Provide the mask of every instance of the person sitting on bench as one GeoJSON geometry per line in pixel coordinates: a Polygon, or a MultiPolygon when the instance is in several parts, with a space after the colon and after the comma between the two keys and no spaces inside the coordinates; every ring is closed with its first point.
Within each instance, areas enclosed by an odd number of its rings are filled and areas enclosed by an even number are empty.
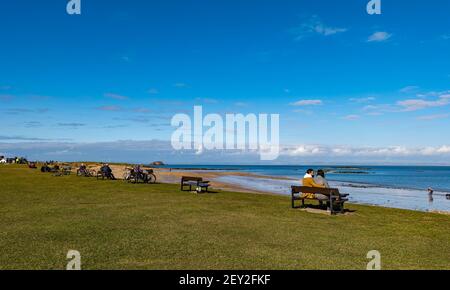
{"type": "Polygon", "coordinates": [[[314,176],[314,180],[316,184],[321,185],[322,185],[326,188],[330,188],[330,187],[326,178],[325,179],[325,174],[324,170],[320,169],[317,172],[316,176],[314,176]]]}
{"type": "MultiPolygon", "coordinates": [[[[314,170],[312,169],[308,169],[302,181],[304,187],[310,187],[325,188],[325,185],[319,184],[315,182],[314,175],[314,170]]],[[[320,201],[328,201],[329,199],[330,198],[325,195],[321,194],[307,193],[302,193],[302,198],[311,199],[316,199],[320,201]]]]}

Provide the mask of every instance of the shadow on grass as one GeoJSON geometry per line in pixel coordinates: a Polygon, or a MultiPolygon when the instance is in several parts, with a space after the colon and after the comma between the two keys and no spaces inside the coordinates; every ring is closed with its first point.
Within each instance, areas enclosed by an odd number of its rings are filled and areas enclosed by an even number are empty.
{"type": "MultiPolygon", "coordinates": [[[[305,204],[305,206],[296,206],[294,209],[306,211],[313,213],[330,213],[330,212],[326,204],[321,205],[319,204],[305,204]]],[[[342,210],[343,211],[335,209],[334,213],[335,212],[337,214],[351,214],[357,212],[356,210],[348,209],[346,208],[342,210]]]]}

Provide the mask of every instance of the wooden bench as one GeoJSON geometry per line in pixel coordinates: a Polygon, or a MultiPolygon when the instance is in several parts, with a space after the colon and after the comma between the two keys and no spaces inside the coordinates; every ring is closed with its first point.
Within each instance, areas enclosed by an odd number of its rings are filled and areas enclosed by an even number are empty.
{"type": "Polygon", "coordinates": [[[307,193],[318,194],[322,194],[328,197],[327,204],[328,209],[332,215],[336,213],[335,207],[339,209],[337,210],[342,213],[344,212],[344,205],[348,200],[348,194],[341,194],[338,189],[332,188],[321,188],[298,186],[292,186],[292,208],[300,208],[295,206],[295,201],[302,201],[302,208],[306,207],[305,206],[305,200],[317,200],[321,203],[326,200],[320,200],[315,198],[307,198],[302,195],[307,193]]]}
{"type": "Polygon", "coordinates": [[[186,191],[185,187],[189,186],[189,191],[192,191],[192,187],[194,186],[196,191],[199,187],[202,191],[204,188],[207,193],[208,191],[209,185],[210,187],[209,181],[202,181],[204,180],[200,177],[195,177],[183,176],[181,180],[181,191],[186,191]]]}

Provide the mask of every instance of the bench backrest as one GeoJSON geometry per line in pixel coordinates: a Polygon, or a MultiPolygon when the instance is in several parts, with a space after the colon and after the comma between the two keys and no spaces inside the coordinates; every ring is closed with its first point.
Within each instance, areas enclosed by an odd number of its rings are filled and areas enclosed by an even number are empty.
{"type": "Polygon", "coordinates": [[[296,186],[292,186],[292,194],[301,193],[311,193],[316,194],[333,195],[337,195],[339,194],[339,190],[335,188],[322,188],[312,187],[296,186]]]}
{"type": "Polygon", "coordinates": [[[181,182],[190,181],[202,182],[204,180],[200,177],[193,177],[183,176],[181,180],[181,182]]]}

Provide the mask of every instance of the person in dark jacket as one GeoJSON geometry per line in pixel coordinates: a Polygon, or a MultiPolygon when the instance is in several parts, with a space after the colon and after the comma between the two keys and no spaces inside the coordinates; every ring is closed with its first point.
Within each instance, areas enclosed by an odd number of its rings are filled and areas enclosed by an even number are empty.
{"type": "Polygon", "coordinates": [[[105,164],[101,167],[100,171],[101,169],[101,171],[108,179],[115,180],[115,178],[112,172],[112,170],[109,165],[110,164],[105,164]]]}

